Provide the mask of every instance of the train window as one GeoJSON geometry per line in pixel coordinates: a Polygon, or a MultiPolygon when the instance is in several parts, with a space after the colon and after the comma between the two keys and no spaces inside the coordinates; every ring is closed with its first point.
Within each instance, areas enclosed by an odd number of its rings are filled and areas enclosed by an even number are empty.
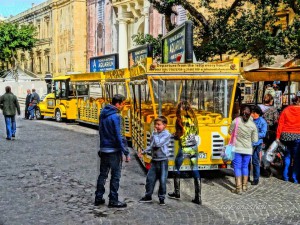
{"type": "Polygon", "coordinates": [[[88,95],[89,91],[89,85],[85,84],[79,84],[81,85],[76,85],[77,94],[80,96],[87,95],[88,95]]]}
{"type": "Polygon", "coordinates": [[[61,96],[62,98],[66,98],[67,96],[66,86],[66,82],[65,81],[61,81],[61,96]]]}

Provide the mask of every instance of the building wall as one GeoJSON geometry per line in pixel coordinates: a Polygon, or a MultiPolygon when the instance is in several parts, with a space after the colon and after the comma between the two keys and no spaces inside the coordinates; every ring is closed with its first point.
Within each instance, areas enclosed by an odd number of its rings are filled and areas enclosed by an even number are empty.
{"type": "Polygon", "coordinates": [[[88,72],[90,67],[89,64],[89,59],[92,57],[110,54],[117,52],[117,37],[116,39],[117,31],[117,26],[115,18],[115,14],[110,0],[87,0],[87,70],[88,72]]]}
{"type": "Polygon", "coordinates": [[[33,73],[41,77],[44,77],[46,73],[50,73],[54,76],[62,75],[68,72],[86,72],[86,1],[82,0],[49,0],[21,13],[13,17],[9,18],[9,21],[21,24],[28,24],[30,23],[37,27],[37,41],[36,45],[31,52],[19,52],[18,55],[21,68],[33,73]]]}
{"type": "MultiPolygon", "coordinates": [[[[148,0],[141,1],[139,0],[104,0],[103,17],[100,21],[98,14],[101,9],[99,8],[101,0],[87,0],[87,24],[88,30],[87,47],[88,51],[87,56],[87,71],[89,68],[89,61],[91,57],[106,55],[114,53],[119,53],[121,47],[125,44],[126,46],[126,52],[136,46],[132,40],[132,36],[138,33],[151,34],[155,37],[163,33],[162,26],[163,16],[151,8],[148,0]],[[103,34],[101,38],[97,37],[97,28],[101,22],[103,25],[103,34]],[[120,23],[121,19],[123,21],[122,25],[127,27],[122,29],[125,30],[125,33],[119,33],[120,23]]],[[[121,61],[124,59],[125,50],[119,57],[121,61]]],[[[128,65],[128,63],[124,63],[124,65],[128,65]]]]}

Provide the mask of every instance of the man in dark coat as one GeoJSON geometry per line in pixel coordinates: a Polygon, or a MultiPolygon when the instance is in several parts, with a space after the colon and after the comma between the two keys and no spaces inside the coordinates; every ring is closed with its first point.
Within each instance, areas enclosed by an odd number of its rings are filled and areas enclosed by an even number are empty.
{"type": "Polygon", "coordinates": [[[27,89],[27,93],[25,105],[25,119],[29,119],[29,113],[28,108],[31,101],[32,96],[31,93],[30,89],[27,89]]]}
{"type": "Polygon", "coordinates": [[[120,112],[123,108],[125,104],[125,97],[117,93],[112,99],[112,103],[105,106],[102,110],[100,116],[99,128],[100,142],[100,149],[99,153],[100,159],[100,174],[98,178],[97,184],[97,188],[95,194],[95,207],[105,203],[103,196],[105,192],[105,183],[108,176],[109,171],[111,171],[109,202],[108,207],[121,208],[126,207],[127,204],[118,200],[118,192],[120,179],[121,175],[122,161],[122,155],[126,155],[126,161],[129,161],[129,151],[127,147],[127,143],[126,139],[123,134],[123,125],[122,118],[120,112]]]}
{"type": "Polygon", "coordinates": [[[5,89],[6,93],[0,97],[0,106],[3,111],[3,114],[5,119],[7,136],[6,139],[11,141],[12,137],[15,137],[16,129],[16,120],[15,118],[16,112],[17,110],[19,116],[21,114],[20,109],[20,108],[17,97],[11,92],[11,87],[7,86],[5,89]]]}
{"type": "Polygon", "coordinates": [[[38,94],[37,94],[35,89],[32,89],[31,99],[30,102],[28,110],[30,114],[29,119],[32,120],[34,119],[36,106],[40,101],[40,98],[38,94]]]}

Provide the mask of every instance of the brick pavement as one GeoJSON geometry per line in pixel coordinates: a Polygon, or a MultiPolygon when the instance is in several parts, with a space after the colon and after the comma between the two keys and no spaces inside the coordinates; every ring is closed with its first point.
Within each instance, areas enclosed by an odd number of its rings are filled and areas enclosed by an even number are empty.
{"type": "MultiPolygon", "coordinates": [[[[110,209],[105,206],[93,207],[95,185],[98,173],[99,161],[97,157],[98,141],[98,135],[96,130],[72,124],[60,123],[47,120],[39,121],[17,120],[17,136],[15,141],[6,141],[5,136],[3,115],[0,116],[0,225],[41,225],[84,224],[88,225],[107,224],[181,224],[300,224],[300,200],[299,196],[300,186],[282,181],[276,178],[262,179],[260,185],[253,187],[249,187],[248,193],[240,196],[231,193],[230,190],[233,186],[233,176],[221,175],[212,178],[209,172],[204,180],[202,193],[203,205],[197,206],[190,202],[193,196],[193,183],[191,179],[183,179],[182,183],[181,200],[166,199],[166,206],[159,206],[157,195],[157,187],[153,198],[155,202],[148,204],[137,203],[144,193],[145,173],[134,157],[130,163],[124,163],[119,194],[128,204],[127,209],[110,209]]],[[[171,178],[168,182],[168,191],[173,190],[171,178]]]]}

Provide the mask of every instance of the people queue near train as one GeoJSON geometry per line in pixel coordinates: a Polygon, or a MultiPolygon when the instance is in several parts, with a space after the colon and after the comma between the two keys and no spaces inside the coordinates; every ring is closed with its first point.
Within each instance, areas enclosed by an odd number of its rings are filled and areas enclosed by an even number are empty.
{"type": "MultiPolygon", "coordinates": [[[[252,160],[253,172],[253,176],[252,185],[259,185],[261,153],[262,149],[268,147],[275,137],[276,132],[276,141],[282,141],[287,147],[284,159],[284,164],[283,179],[289,182],[289,168],[293,159],[293,167],[292,178],[294,183],[298,183],[300,172],[300,92],[298,92],[294,101],[294,105],[288,106],[281,114],[278,122],[278,114],[272,105],[273,101],[273,94],[267,93],[264,97],[264,104],[252,107],[242,106],[239,116],[234,119],[229,129],[229,135],[235,133],[235,156],[232,162],[235,178],[235,188],[232,192],[238,194],[248,191],[248,183],[250,176],[250,166],[252,160]]],[[[127,204],[118,200],[119,181],[121,176],[122,154],[126,156],[126,161],[129,161],[129,153],[126,146],[126,141],[122,133],[122,120],[119,113],[123,109],[125,102],[125,97],[120,95],[115,95],[112,100],[112,104],[107,105],[102,111],[100,117],[99,131],[100,137],[100,147],[99,156],[101,160],[100,167],[100,173],[97,183],[97,188],[95,194],[95,207],[106,203],[103,197],[105,190],[105,182],[108,176],[109,171],[111,171],[109,202],[108,206],[119,208],[127,207],[127,204]]],[[[190,106],[188,102],[183,101],[178,104],[177,109],[176,132],[174,134],[179,142],[179,149],[175,160],[176,168],[174,179],[174,192],[169,193],[167,197],[178,199],[180,198],[180,167],[183,160],[184,156],[189,158],[193,169],[195,188],[195,197],[192,202],[201,205],[201,178],[198,169],[198,157],[197,150],[200,140],[196,138],[198,134],[196,121],[193,121],[193,113],[188,114],[190,106]],[[181,115],[181,111],[185,111],[185,115],[181,115]]],[[[145,195],[138,201],[142,203],[152,202],[152,196],[156,181],[159,180],[159,187],[158,196],[160,205],[165,205],[166,185],[168,170],[168,158],[169,154],[168,147],[171,138],[171,134],[165,129],[167,126],[167,119],[163,116],[154,119],[154,130],[151,137],[150,146],[139,153],[139,158],[142,154],[151,153],[152,157],[151,167],[147,175],[145,189],[146,187],[145,195]]]]}

